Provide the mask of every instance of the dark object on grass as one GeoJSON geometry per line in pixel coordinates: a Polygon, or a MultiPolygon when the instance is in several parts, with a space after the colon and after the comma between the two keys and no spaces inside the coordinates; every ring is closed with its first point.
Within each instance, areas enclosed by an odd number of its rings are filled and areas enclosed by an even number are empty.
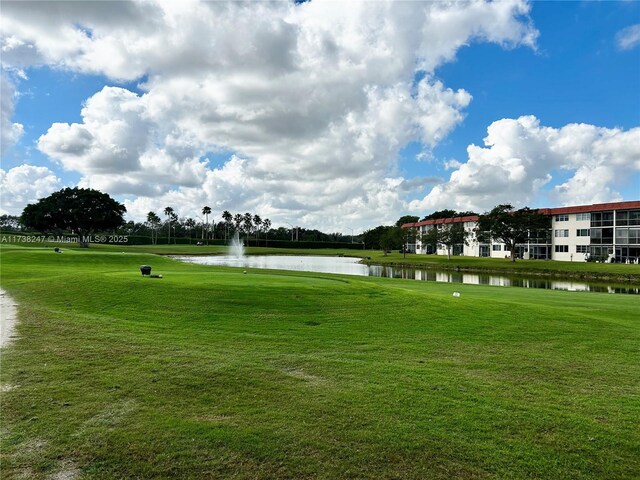
{"type": "Polygon", "coordinates": [[[141,275],[151,275],[151,269],[152,267],[148,265],[144,265],[140,266],[141,275]]]}
{"type": "Polygon", "coordinates": [[[59,253],[60,251],[59,247],[54,247],[54,251],[55,253],[59,253]]]}
{"type": "Polygon", "coordinates": [[[155,275],[149,275],[149,278],[163,278],[163,276],[162,275],[158,275],[154,274],[155,275]]]}

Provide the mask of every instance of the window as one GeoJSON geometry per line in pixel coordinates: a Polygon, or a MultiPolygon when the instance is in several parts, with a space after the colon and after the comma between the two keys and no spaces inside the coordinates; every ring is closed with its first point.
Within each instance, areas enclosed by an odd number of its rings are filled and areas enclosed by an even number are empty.
{"type": "Polygon", "coordinates": [[[618,211],[620,212],[616,212],[616,224],[619,226],[623,226],[628,225],[629,216],[629,212],[627,211],[618,211]]]}
{"type": "Polygon", "coordinates": [[[557,222],[564,221],[569,221],[568,214],[562,214],[560,215],[556,215],[555,220],[557,222]]]}
{"type": "Polygon", "coordinates": [[[586,237],[590,236],[590,229],[577,229],[576,231],[576,235],[579,237],[586,237]]]}
{"type": "Polygon", "coordinates": [[[640,244],[640,228],[629,228],[629,232],[628,236],[629,238],[628,243],[631,244],[640,244]]]}
{"type": "Polygon", "coordinates": [[[576,253],[588,253],[590,247],[587,245],[577,245],[576,248],[576,253]]]}
{"type": "Polygon", "coordinates": [[[569,230],[567,229],[558,229],[560,230],[555,230],[554,235],[556,237],[568,237],[569,235],[569,230]]]}
{"type": "Polygon", "coordinates": [[[620,226],[631,225],[640,225],[640,210],[633,210],[629,211],[622,211],[616,212],[616,225],[620,226]]]}
{"type": "Polygon", "coordinates": [[[498,244],[494,244],[493,246],[492,244],[492,250],[495,251],[501,251],[502,249],[502,245],[498,244]]]}
{"type": "Polygon", "coordinates": [[[599,212],[591,214],[591,227],[608,226],[613,226],[613,211],[610,212],[599,212]]]}
{"type": "Polygon", "coordinates": [[[576,214],[576,220],[579,221],[590,221],[591,217],[591,214],[589,213],[578,213],[580,214],[576,214]]]}
{"type": "Polygon", "coordinates": [[[625,244],[629,243],[629,229],[627,228],[616,228],[615,231],[615,235],[616,243],[621,244],[619,243],[625,244]]]}
{"type": "Polygon", "coordinates": [[[568,250],[568,245],[555,245],[555,252],[558,253],[568,253],[569,249],[568,250]]]}

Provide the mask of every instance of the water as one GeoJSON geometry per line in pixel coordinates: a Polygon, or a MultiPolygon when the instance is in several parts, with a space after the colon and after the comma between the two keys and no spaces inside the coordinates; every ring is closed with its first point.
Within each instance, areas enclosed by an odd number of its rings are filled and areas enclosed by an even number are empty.
{"type": "Polygon", "coordinates": [[[354,275],[393,278],[399,278],[423,281],[428,281],[509,287],[537,288],[576,291],[592,291],[596,292],[640,294],[640,286],[616,286],[604,284],[582,282],[569,279],[552,279],[520,276],[516,277],[479,273],[468,273],[415,268],[409,268],[361,264],[359,258],[345,257],[317,256],[280,256],[274,255],[254,256],[233,255],[208,256],[174,256],[178,260],[199,264],[248,268],[271,269],[354,275]]]}
{"type": "Polygon", "coordinates": [[[244,253],[244,243],[240,240],[238,231],[236,231],[229,247],[229,252],[232,257],[242,260],[245,258],[244,253]]]}

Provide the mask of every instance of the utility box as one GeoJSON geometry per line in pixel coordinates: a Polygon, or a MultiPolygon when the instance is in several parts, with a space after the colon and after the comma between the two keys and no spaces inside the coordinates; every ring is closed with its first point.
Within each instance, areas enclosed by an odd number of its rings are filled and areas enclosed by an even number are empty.
{"type": "Polygon", "coordinates": [[[152,267],[148,265],[141,265],[140,268],[141,273],[143,276],[147,275],[151,275],[151,271],[152,267]]]}

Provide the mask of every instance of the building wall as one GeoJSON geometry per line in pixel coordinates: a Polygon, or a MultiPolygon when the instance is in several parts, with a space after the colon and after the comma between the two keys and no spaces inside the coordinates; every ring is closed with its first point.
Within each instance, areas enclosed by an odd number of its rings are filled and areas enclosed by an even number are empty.
{"type": "MultiPolygon", "coordinates": [[[[551,217],[551,240],[549,258],[559,261],[585,261],[590,257],[605,261],[613,260],[640,264],[640,201],[625,202],[545,209],[539,211],[551,217]]],[[[452,219],[440,220],[436,222],[454,223],[464,220],[464,227],[469,233],[469,244],[463,247],[461,254],[466,256],[500,258],[510,257],[511,252],[506,250],[504,244],[496,243],[486,245],[477,243],[474,231],[477,217],[466,217],[462,219],[452,219]]],[[[417,254],[435,253],[439,255],[447,255],[446,249],[441,246],[434,252],[430,252],[430,248],[422,245],[418,238],[415,245],[417,254]]],[[[525,260],[534,254],[534,249],[544,248],[548,245],[528,245],[523,247],[525,260]]],[[[432,228],[437,228],[438,224],[419,225],[421,221],[407,226],[417,226],[420,235],[432,228]]]]}
{"type": "Polygon", "coordinates": [[[553,260],[564,261],[587,261],[590,244],[590,213],[569,214],[559,214],[552,217],[552,247],[551,257],[553,260]]]}

